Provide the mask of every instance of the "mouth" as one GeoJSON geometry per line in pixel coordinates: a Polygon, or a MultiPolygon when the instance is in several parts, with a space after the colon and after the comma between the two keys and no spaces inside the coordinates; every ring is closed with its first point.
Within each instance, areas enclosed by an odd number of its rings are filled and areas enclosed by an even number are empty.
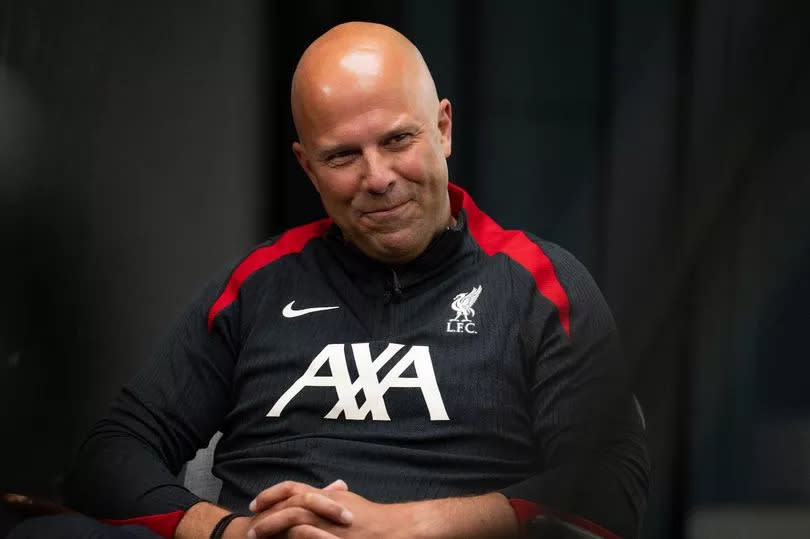
{"type": "Polygon", "coordinates": [[[406,200],[405,202],[392,206],[385,207],[371,211],[367,211],[363,212],[363,215],[374,219],[383,219],[397,215],[400,211],[404,209],[411,200],[406,200]]]}

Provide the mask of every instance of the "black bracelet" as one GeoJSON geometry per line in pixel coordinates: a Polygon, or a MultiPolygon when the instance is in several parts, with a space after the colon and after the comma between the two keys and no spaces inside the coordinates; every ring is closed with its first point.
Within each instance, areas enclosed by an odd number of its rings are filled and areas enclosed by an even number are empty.
{"type": "Polygon", "coordinates": [[[233,520],[239,517],[244,516],[238,513],[231,513],[222,517],[218,522],[212,531],[209,539],[222,539],[226,528],[230,523],[233,520]]]}

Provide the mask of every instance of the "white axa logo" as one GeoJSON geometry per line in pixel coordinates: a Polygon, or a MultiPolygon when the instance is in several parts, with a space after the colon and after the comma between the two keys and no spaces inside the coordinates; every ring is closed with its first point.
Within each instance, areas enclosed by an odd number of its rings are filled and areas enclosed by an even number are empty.
{"type": "Polygon", "coordinates": [[[364,420],[370,412],[372,420],[390,421],[384,398],[385,393],[391,388],[420,388],[432,421],[449,420],[442,399],[435,377],[428,346],[412,346],[380,381],[376,375],[405,345],[391,343],[373,360],[368,343],[351,344],[352,351],[358,374],[357,379],[351,382],[343,344],[329,344],[315,357],[304,374],[283,394],[268,412],[267,417],[279,417],[286,406],[304,387],[334,387],[339,400],[324,418],[337,419],[342,412],[347,420],[364,420]],[[328,362],[331,376],[317,376],[316,373],[328,362]],[[413,364],[416,373],[416,377],[402,377],[403,372],[413,364]],[[356,397],[362,390],[366,399],[362,406],[358,406],[356,397]]]}
{"type": "Polygon", "coordinates": [[[452,333],[460,333],[465,332],[471,334],[476,334],[475,325],[469,318],[475,316],[475,311],[472,307],[482,292],[482,286],[473,287],[470,292],[457,294],[452,302],[451,307],[456,312],[456,316],[447,322],[447,332],[452,333]]]}

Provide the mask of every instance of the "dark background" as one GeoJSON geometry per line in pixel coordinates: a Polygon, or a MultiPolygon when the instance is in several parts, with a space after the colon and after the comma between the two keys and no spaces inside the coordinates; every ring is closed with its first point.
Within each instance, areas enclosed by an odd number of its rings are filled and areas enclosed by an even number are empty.
{"type": "Polygon", "coordinates": [[[289,82],[296,60],[309,42],[333,25],[350,19],[390,23],[415,42],[431,68],[441,96],[453,101],[455,135],[450,179],[470,191],[480,206],[506,227],[520,227],[567,247],[590,269],[612,306],[636,372],[633,384],[647,414],[653,473],[644,537],[723,537],[720,531],[705,535],[717,508],[739,523],[764,508],[784,510],[782,524],[810,505],[810,355],[807,350],[810,259],[810,3],[803,1],[713,0],[325,2],[196,1],[87,1],[0,0],[0,392],[2,400],[0,489],[56,496],[64,469],[89,426],[147,356],[160,335],[202,283],[266,237],[323,215],[318,198],[289,151],[294,135],[288,105],[289,82]]]}

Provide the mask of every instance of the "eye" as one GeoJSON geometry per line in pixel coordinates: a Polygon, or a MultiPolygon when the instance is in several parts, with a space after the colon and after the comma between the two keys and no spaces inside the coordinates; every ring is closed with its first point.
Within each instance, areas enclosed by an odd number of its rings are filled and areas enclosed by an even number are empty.
{"type": "Polygon", "coordinates": [[[397,133],[386,140],[386,145],[394,147],[399,147],[406,146],[410,142],[412,135],[409,133],[397,133]]]}
{"type": "Polygon", "coordinates": [[[345,150],[336,152],[327,156],[325,160],[326,164],[330,166],[337,167],[345,165],[350,163],[353,159],[356,156],[357,152],[352,150],[345,150]]]}

